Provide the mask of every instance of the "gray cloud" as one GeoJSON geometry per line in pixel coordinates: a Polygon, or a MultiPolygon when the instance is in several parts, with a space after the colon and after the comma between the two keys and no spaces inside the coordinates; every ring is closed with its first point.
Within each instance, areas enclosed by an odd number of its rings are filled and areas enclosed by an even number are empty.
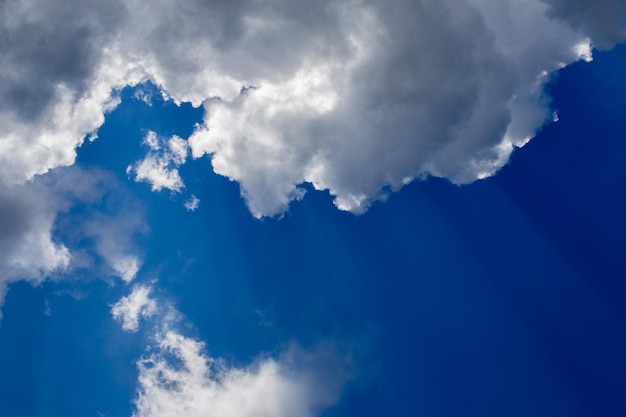
{"type": "Polygon", "coordinates": [[[55,242],[52,236],[52,230],[56,214],[55,207],[49,207],[46,203],[46,192],[39,187],[31,186],[10,189],[0,185],[0,306],[1,308],[8,283],[18,280],[25,280],[37,285],[48,276],[64,269],[69,265],[70,257],[68,249],[59,242],[55,242]]]}
{"type": "Polygon", "coordinates": [[[626,3],[622,0],[599,0],[595,1],[577,0],[541,0],[550,6],[549,15],[564,20],[577,29],[585,32],[593,39],[594,45],[600,49],[610,49],[616,44],[626,40],[626,3]]]}
{"type": "Polygon", "coordinates": [[[0,181],[15,185],[57,166],[73,164],[76,146],[103,123],[103,114],[117,104],[112,90],[150,79],[176,102],[191,102],[206,109],[205,126],[198,129],[189,141],[194,157],[210,154],[215,171],[239,182],[249,208],[255,216],[271,216],[285,211],[290,201],[303,197],[298,185],[308,181],[318,189],[329,189],[339,208],[359,213],[382,196],[379,190],[389,187],[396,190],[409,181],[429,175],[445,177],[458,184],[493,175],[507,160],[514,147],[522,146],[552,117],[548,101],[541,93],[550,73],[578,59],[590,59],[590,41],[604,49],[624,39],[624,3],[610,0],[594,3],[558,0],[375,1],[321,1],[305,5],[289,0],[267,2],[211,0],[154,1],[118,0],[111,2],[44,2],[32,0],[23,2],[7,1],[0,3],[0,169],[0,181]]]}
{"type": "Polygon", "coordinates": [[[97,129],[104,121],[103,113],[116,104],[116,98],[111,96],[111,90],[133,82],[127,70],[114,69],[119,63],[112,59],[110,52],[127,14],[123,2],[73,1],[8,0],[0,2],[0,181],[9,184],[18,184],[56,167],[71,165],[75,158],[75,149],[86,135],[97,129]]]}
{"type": "Polygon", "coordinates": [[[10,283],[19,280],[24,280],[36,285],[47,278],[56,277],[71,266],[71,251],[55,235],[56,222],[59,214],[65,212],[79,199],[85,202],[92,201],[99,195],[97,184],[103,180],[101,175],[84,173],[78,169],[58,170],[54,175],[39,177],[33,181],[20,186],[8,187],[0,184],[0,308],[7,288],[10,283]]]}
{"type": "Polygon", "coordinates": [[[90,275],[103,278],[114,275],[128,282],[134,278],[141,265],[141,258],[135,244],[135,235],[145,229],[140,208],[133,205],[133,199],[124,196],[124,191],[110,174],[97,170],[86,170],[76,167],[56,169],[25,184],[8,187],[0,183],[0,308],[7,289],[13,281],[27,281],[36,286],[47,279],[62,279],[66,275],[89,267],[90,275]],[[95,259],[104,260],[105,268],[94,268],[95,259]],[[88,239],[94,242],[93,249],[86,249],[88,239]],[[69,211],[80,208],[80,215],[69,211]]]}
{"type": "Polygon", "coordinates": [[[363,212],[386,185],[397,189],[407,182],[426,175],[446,177],[457,183],[465,183],[491,175],[504,165],[515,146],[522,146],[549,117],[549,111],[541,95],[547,73],[580,58],[579,45],[584,45],[584,36],[545,16],[546,7],[540,3],[509,1],[506,7],[493,10],[491,1],[457,2],[414,2],[394,1],[379,5],[374,2],[338,8],[339,24],[349,45],[344,54],[318,54],[288,79],[262,83],[233,100],[211,100],[206,103],[206,127],[197,131],[189,140],[195,158],[210,153],[216,172],[241,182],[242,192],[254,216],[274,215],[284,211],[291,200],[300,196],[297,185],[309,181],[318,189],[329,189],[340,209],[363,212]],[[531,27],[539,25],[546,36],[527,35],[531,27]],[[507,24],[513,14],[518,21],[518,26],[507,24]],[[525,15],[516,15],[521,7],[525,7],[525,15]]]}
{"type": "Polygon", "coordinates": [[[44,2],[28,1],[4,1],[0,3],[0,57],[4,70],[0,70],[0,111],[12,113],[21,120],[36,121],[58,97],[57,88],[62,85],[78,95],[84,94],[89,87],[88,81],[93,75],[103,56],[103,49],[115,32],[123,11],[120,2],[74,1],[52,1],[44,2]]]}

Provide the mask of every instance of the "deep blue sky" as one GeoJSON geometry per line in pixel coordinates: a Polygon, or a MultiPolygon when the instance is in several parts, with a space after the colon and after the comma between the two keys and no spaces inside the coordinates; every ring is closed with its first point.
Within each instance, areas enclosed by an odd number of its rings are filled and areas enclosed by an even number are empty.
{"type": "MultiPolygon", "coordinates": [[[[353,355],[354,376],[338,405],[326,411],[325,416],[414,416],[437,417],[484,416],[626,416],[626,206],[624,158],[626,151],[626,45],[608,53],[596,53],[593,63],[576,63],[560,71],[547,89],[561,120],[546,127],[495,176],[461,188],[439,178],[410,184],[360,217],[336,210],[329,195],[311,190],[280,219],[254,220],[240,197],[238,184],[213,173],[207,157],[188,162],[180,171],[188,186],[182,195],[151,192],[148,185],[130,181],[124,169],[146,153],[140,141],[148,128],[162,135],[188,136],[202,116],[201,110],[156,100],[152,108],[132,98],[132,90],[122,91],[123,103],[108,117],[98,140],[79,149],[77,164],[87,169],[96,167],[113,172],[145,213],[150,230],[140,237],[146,259],[137,281],[157,280],[158,294],[171,300],[192,325],[185,331],[206,342],[209,353],[237,365],[245,365],[261,352],[274,353],[293,340],[307,347],[328,339],[353,355]],[[181,203],[193,193],[202,201],[197,212],[186,212],[181,203]]],[[[74,282],[48,282],[36,288],[20,282],[10,288],[0,329],[0,416],[119,416],[131,414],[137,372],[133,364],[146,348],[147,331],[127,335],[111,317],[109,309],[128,290],[88,276],[74,282]],[[85,295],[78,300],[68,294],[73,290],[85,295]]],[[[88,208],[77,206],[65,219],[77,219],[88,208]]]]}

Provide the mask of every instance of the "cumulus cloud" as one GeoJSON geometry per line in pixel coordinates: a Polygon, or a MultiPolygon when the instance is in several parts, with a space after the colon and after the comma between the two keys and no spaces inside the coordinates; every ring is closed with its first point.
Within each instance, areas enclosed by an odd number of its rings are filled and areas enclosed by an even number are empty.
{"type": "Polygon", "coordinates": [[[184,185],[183,181],[177,169],[186,161],[188,153],[188,146],[186,141],[177,136],[173,136],[166,141],[162,138],[158,137],[155,132],[149,131],[144,139],[144,143],[150,147],[150,151],[146,157],[134,165],[127,167],[127,173],[134,173],[136,182],[150,182],[152,191],[158,192],[165,188],[175,192],[180,192],[184,185]]]}
{"type": "Polygon", "coordinates": [[[342,54],[311,55],[307,64],[283,80],[265,82],[244,91],[234,100],[211,100],[205,103],[206,123],[189,140],[194,157],[210,153],[215,171],[240,182],[243,194],[254,216],[274,215],[284,211],[290,201],[299,196],[298,184],[309,181],[317,189],[329,189],[339,208],[359,213],[365,210],[387,185],[395,190],[415,178],[431,175],[446,177],[456,183],[465,183],[489,176],[506,163],[513,148],[524,144],[547,119],[550,112],[542,95],[542,87],[551,71],[580,58],[578,46],[587,42],[586,37],[560,22],[548,19],[544,3],[511,0],[497,3],[477,0],[465,2],[413,2],[395,1],[381,5],[374,2],[339,9],[339,26],[345,31],[340,38],[347,43],[342,54]]]}
{"type": "Polygon", "coordinates": [[[124,21],[123,5],[115,0],[104,4],[97,1],[47,1],[27,0],[23,1],[4,1],[0,3],[0,105],[0,180],[8,184],[17,184],[59,166],[71,165],[75,158],[75,149],[87,134],[94,132],[104,121],[104,113],[117,105],[117,98],[111,93],[113,89],[138,82],[142,76],[111,53],[117,32],[124,21]]]}
{"type": "MultiPolygon", "coordinates": [[[[329,190],[340,209],[361,213],[374,201],[384,197],[380,190],[397,189],[417,178],[433,175],[461,184],[490,176],[506,163],[514,148],[524,145],[550,118],[552,111],[542,89],[552,72],[578,59],[590,59],[591,44],[606,49],[626,38],[624,2],[617,0],[586,1],[576,0],[352,1],[322,0],[305,6],[293,0],[260,3],[251,0],[109,1],[28,0],[0,2],[0,181],[16,185],[56,166],[73,164],[76,146],[103,123],[105,112],[116,106],[115,89],[150,79],[172,100],[205,106],[205,120],[188,141],[194,158],[209,154],[215,171],[239,182],[242,194],[254,216],[273,216],[286,210],[290,202],[303,196],[299,185],[307,181],[320,190],[329,190]]],[[[183,183],[177,169],[183,139],[176,138],[161,149],[151,149],[147,157],[131,168],[137,180],[149,182],[153,189],[181,190],[183,183]]]]}
{"type": "Polygon", "coordinates": [[[122,324],[122,328],[126,331],[131,332],[137,332],[140,324],[140,319],[145,319],[149,318],[155,314],[157,310],[157,304],[155,300],[149,297],[153,288],[143,285],[136,285],[129,296],[123,297],[111,307],[111,313],[114,319],[122,324]]]}
{"type": "Polygon", "coordinates": [[[336,402],[346,381],[345,366],[339,361],[335,351],[326,347],[310,353],[294,347],[278,359],[261,358],[253,365],[246,368],[229,367],[222,360],[206,356],[204,344],[172,330],[167,330],[156,337],[157,344],[152,354],[138,362],[139,372],[135,417],[171,417],[183,415],[191,417],[313,417],[336,402]]]}

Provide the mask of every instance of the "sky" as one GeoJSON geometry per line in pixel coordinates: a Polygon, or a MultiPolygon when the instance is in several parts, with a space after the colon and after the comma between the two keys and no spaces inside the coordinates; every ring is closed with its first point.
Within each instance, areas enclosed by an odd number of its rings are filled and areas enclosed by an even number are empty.
{"type": "Polygon", "coordinates": [[[626,416],[626,205],[624,160],[626,141],[626,3],[616,0],[494,0],[432,1],[324,0],[309,4],[287,0],[76,1],[0,0],[0,416],[269,417],[421,416],[426,417],[626,416]]]}

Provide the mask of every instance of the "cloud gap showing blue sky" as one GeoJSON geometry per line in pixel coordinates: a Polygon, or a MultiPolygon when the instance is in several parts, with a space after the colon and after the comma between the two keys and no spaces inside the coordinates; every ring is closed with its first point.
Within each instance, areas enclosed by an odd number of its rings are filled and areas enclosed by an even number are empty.
{"type": "Polygon", "coordinates": [[[326,417],[353,415],[496,416],[560,415],[585,416],[625,414],[624,257],[626,233],[623,160],[625,135],[626,3],[610,0],[588,3],[571,0],[426,2],[324,1],[309,5],[286,0],[272,2],[160,1],[150,5],[130,0],[44,3],[34,0],[0,2],[1,59],[0,102],[0,415],[326,417]]]}

